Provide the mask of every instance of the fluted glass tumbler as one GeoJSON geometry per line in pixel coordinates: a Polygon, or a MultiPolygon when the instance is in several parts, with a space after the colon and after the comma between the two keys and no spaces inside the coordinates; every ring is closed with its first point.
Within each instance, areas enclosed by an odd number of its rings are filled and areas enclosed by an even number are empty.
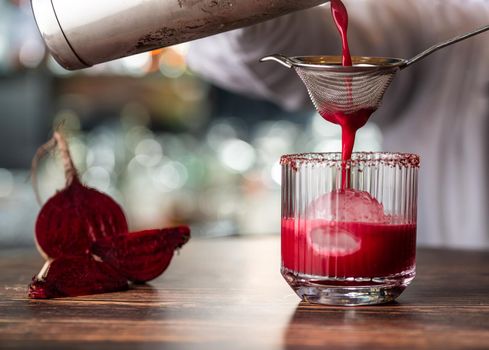
{"type": "Polygon", "coordinates": [[[419,157],[412,154],[390,153],[354,153],[350,162],[341,162],[341,153],[312,153],[285,156],[281,157],[282,173],[282,225],[281,229],[282,275],[302,300],[314,303],[337,305],[363,305],[385,303],[398,297],[415,276],[417,193],[417,181],[419,166],[419,157]]]}

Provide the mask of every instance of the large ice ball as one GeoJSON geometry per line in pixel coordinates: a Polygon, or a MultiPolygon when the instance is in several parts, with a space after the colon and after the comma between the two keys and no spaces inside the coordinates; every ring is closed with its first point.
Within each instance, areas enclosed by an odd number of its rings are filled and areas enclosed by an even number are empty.
{"type": "Polygon", "coordinates": [[[309,205],[307,214],[309,219],[316,220],[322,220],[338,222],[357,222],[380,223],[388,223],[388,218],[384,213],[384,208],[378,201],[367,192],[349,189],[339,190],[330,192],[321,196],[316,199],[309,205]]]}

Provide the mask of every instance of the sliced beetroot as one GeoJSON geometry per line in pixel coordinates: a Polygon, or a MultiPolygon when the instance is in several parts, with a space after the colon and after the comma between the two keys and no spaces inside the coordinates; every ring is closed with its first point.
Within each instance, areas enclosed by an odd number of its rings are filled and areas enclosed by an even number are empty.
{"type": "Polygon", "coordinates": [[[122,235],[104,238],[94,243],[92,250],[101,260],[112,266],[129,280],[138,283],[147,282],[161,275],[167,268],[174,254],[175,250],[183,246],[190,239],[190,231],[188,227],[184,226],[155,230],[151,230],[129,233],[122,235]]]}
{"type": "Polygon", "coordinates": [[[33,277],[32,283],[29,286],[29,297],[35,299],[41,299],[74,296],[120,291],[128,289],[127,279],[109,265],[95,260],[89,254],[84,256],[66,257],[61,257],[45,264],[39,275],[33,277]]]}
{"type": "MultiPolygon", "coordinates": [[[[79,181],[78,176],[70,155],[66,141],[60,133],[55,132],[52,140],[39,150],[44,151],[48,148],[58,147],[65,169],[66,187],[51,198],[44,204],[37,218],[35,229],[35,234],[38,245],[43,254],[50,258],[57,258],[63,256],[87,254],[92,243],[101,238],[110,237],[128,232],[128,228],[126,218],[120,206],[110,197],[94,189],[86,187],[79,181]]],[[[35,166],[33,166],[33,174],[35,175],[35,166]]]]}
{"type": "Polygon", "coordinates": [[[46,202],[38,216],[35,229],[36,240],[40,251],[48,260],[39,274],[34,277],[29,289],[29,298],[52,298],[110,292],[128,289],[128,280],[135,282],[145,282],[155,278],[166,270],[176,249],[184,245],[190,239],[190,231],[188,227],[178,227],[170,229],[150,230],[133,233],[129,233],[126,218],[120,206],[109,196],[85,186],[80,182],[65,140],[59,132],[55,132],[53,138],[45,145],[40,148],[33,161],[33,182],[36,194],[36,174],[37,162],[42,155],[56,147],[59,151],[65,168],[66,186],[46,202]]]}

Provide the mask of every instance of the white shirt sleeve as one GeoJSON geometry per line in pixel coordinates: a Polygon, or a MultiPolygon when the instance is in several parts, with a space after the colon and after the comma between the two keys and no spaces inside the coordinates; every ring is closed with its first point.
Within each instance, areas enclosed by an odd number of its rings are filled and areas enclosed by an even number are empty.
{"type": "MultiPolygon", "coordinates": [[[[279,53],[287,56],[302,55],[341,54],[341,50],[339,36],[332,21],[328,4],[288,15],[249,27],[194,41],[191,45],[188,57],[188,63],[192,69],[214,84],[235,92],[272,101],[289,110],[311,106],[306,89],[293,71],[272,63],[260,63],[259,59],[270,54],[279,53]]],[[[453,0],[344,0],[350,14],[349,38],[352,55],[383,56],[410,58],[438,41],[446,39],[453,35],[460,34],[461,30],[474,28],[477,24],[481,25],[488,21],[480,10],[487,12],[487,0],[471,0],[462,2],[453,0]],[[480,18],[470,20],[470,16],[478,13],[480,18]]],[[[410,95],[412,79],[405,79],[403,89],[395,85],[391,90],[396,90],[396,96],[410,95]]],[[[397,101],[396,112],[401,107],[397,101]]]]}
{"type": "Polygon", "coordinates": [[[329,7],[324,6],[291,14],[250,27],[229,32],[212,37],[201,39],[192,43],[188,57],[188,62],[191,68],[207,79],[224,88],[240,93],[270,100],[290,110],[306,107],[310,108],[307,91],[293,71],[272,63],[260,63],[259,59],[269,54],[278,53],[286,55],[296,55],[319,54],[323,52],[330,52],[336,48],[338,40],[331,23],[327,31],[329,7]]]}
{"type": "MultiPolygon", "coordinates": [[[[270,54],[279,53],[287,56],[304,55],[341,54],[341,41],[331,18],[329,4],[310,9],[301,11],[249,27],[194,41],[191,46],[188,57],[188,62],[191,68],[216,85],[235,92],[272,101],[289,110],[311,106],[306,89],[293,71],[272,63],[260,63],[259,59],[270,54]]],[[[389,0],[353,0],[345,1],[350,13],[349,37],[352,54],[364,55],[408,57],[423,49],[423,38],[428,39],[428,35],[411,30],[419,26],[419,19],[414,13],[413,1],[407,0],[393,2],[389,0]]],[[[421,0],[422,2],[438,2],[435,0],[421,0]]]]}

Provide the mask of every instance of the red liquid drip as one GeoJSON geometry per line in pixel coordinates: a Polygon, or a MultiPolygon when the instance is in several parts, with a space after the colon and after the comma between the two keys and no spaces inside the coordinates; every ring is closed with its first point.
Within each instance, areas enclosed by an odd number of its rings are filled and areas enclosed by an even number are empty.
{"type": "MultiPolygon", "coordinates": [[[[322,111],[319,111],[323,118],[341,126],[342,130],[342,161],[345,162],[351,159],[356,133],[358,129],[365,125],[371,115],[375,109],[362,109],[350,114],[338,112],[334,114],[329,114],[322,111]]],[[[331,12],[342,41],[342,66],[352,66],[352,61],[347,37],[348,23],[348,15],[347,10],[341,0],[331,0],[331,12]]],[[[341,189],[349,188],[349,173],[344,165],[342,172],[342,178],[341,189]]],[[[351,80],[347,79],[345,83],[348,92],[349,104],[353,105],[353,100],[351,80]]]]}
{"type": "Polygon", "coordinates": [[[323,220],[295,220],[291,218],[284,218],[282,222],[282,259],[284,267],[295,272],[311,275],[333,277],[361,277],[365,278],[384,277],[400,273],[414,268],[415,262],[416,240],[416,225],[391,223],[384,224],[361,222],[334,222],[323,220]]]}
{"type": "Polygon", "coordinates": [[[340,125],[342,129],[342,159],[345,161],[351,158],[353,148],[355,140],[356,131],[365,125],[371,115],[376,109],[362,109],[350,114],[348,114],[339,112],[332,114],[327,113],[320,111],[321,116],[325,119],[333,123],[340,125]]]}

